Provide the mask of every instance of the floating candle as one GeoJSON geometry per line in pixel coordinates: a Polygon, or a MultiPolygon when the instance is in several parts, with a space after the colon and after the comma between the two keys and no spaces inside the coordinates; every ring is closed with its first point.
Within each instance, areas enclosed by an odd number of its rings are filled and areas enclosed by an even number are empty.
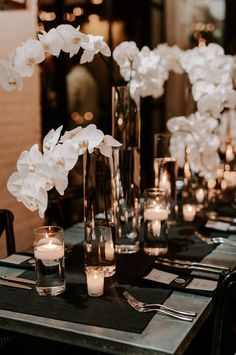
{"type": "Polygon", "coordinates": [[[34,254],[35,258],[42,260],[55,260],[63,257],[64,255],[64,246],[59,242],[57,238],[51,238],[47,237],[40,240],[35,246],[34,250],[34,254]]]}
{"type": "Polygon", "coordinates": [[[144,210],[144,219],[147,220],[157,220],[159,221],[164,220],[168,218],[168,210],[166,209],[160,209],[160,208],[156,206],[154,207],[150,207],[144,210]]]}

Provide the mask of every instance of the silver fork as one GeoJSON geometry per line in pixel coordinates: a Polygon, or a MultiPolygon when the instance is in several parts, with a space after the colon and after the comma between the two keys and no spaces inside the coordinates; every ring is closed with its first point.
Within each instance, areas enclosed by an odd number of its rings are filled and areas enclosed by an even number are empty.
{"type": "Polygon", "coordinates": [[[129,299],[127,299],[127,302],[137,311],[143,313],[147,312],[156,311],[161,314],[167,315],[180,320],[191,322],[193,321],[193,318],[191,317],[186,316],[177,314],[170,311],[165,310],[163,309],[152,307],[149,308],[147,307],[138,306],[138,305],[134,303],[129,299]]]}
{"type": "Polygon", "coordinates": [[[162,304],[154,303],[153,304],[149,303],[145,303],[140,301],[135,298],[127,291],[123,292],[123,294],[126,298],[128,301],[132,302],[132,304],[137,306],[138,307],[142,308],[151,307],[159,308],[161,310],[165,310],[173,312],[184,316],[189,316],[194,317],[198,314],[195,312],[187,311],[183,311],[175,308],[166,306],[162,304]]]}

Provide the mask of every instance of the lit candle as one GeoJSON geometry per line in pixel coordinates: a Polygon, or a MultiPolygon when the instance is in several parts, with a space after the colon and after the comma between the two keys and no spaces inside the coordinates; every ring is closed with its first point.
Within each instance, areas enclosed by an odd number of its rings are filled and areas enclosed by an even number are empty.
{"type": "Polygon", "coordinates": [[[226,158],[226,161],[230,162],[234,160],[235,156],[233,147],[230,143],[229,145],[227,145],[225,154],[226,158]]]}
{"type": "Polygon", "coordinates": [[[51,238],[48,237],[41,239],[35,246],[34,250],[34,254],[35,258],[42,260],[54,260],[62,258],[64,255],[64,247],[57,238],[51,238]]]}
{"type": "Polygon", "coordinates": [[[160,235],[161,227],[161,222],[158,220],[156,220],[152,222],[152,228],[153,234],[154,236],[158,236],[160,235]]]}
{"type": "Polygon", "coordinates": [[[183,216],[184,220],[190,222],[194,220],[196,212],[196,206],[194,205],[189,204],[185,204],[184,206],[183,204],[183,216]]]}
{"type": "Polygon", "coordinates": [[[106,260],[110,260],[110,261],[114,259],[114,247],[113,242],[111,239],[109,242],[108,240],[105,244],[105,258],[106,260]]]}
{"type": "Polygon", "coordinates": [[[166,209],[160,208],[156,206],[157,207],[150,207],[145,209],[144,212],[144,219],[147,220],[157,220],[159,221],[164,220],[168,218],[168,210],[166,209]]]}
{"type": "Polygon", "coordinates": [[[87,283],[87,287],[89,296],[96,297],[100,296],[103,294],[104,290],[104,272],[102,268],[91,268],[93,267],[86,269],[87,283]]]}
{"type": "Polygon", "coordinates": [[[160,177],[160,180],[159,187],[163,189],[169,194],[171,193],[171,186],[170,182],[168,178],[168,175],[166,173],[162,173],[164,174],[160,177]]]}
{"type": "Polygon", "coordinates": [[[200,188],[196,190],[196,199],[198,203],[202,203],[204,200],[205,196],[204,189],[202,188],[200,188]]]}

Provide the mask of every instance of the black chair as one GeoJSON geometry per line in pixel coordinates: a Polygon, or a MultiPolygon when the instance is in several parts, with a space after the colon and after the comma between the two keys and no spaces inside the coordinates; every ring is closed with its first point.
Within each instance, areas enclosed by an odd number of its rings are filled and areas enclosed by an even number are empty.
{"type": "Polygon", "coordinates": [[[222,282],[217,295],[215,307],[215,316],[213,325],[212,342],[212,348],[211,355],[234,355],[236,352],[236,270],[226,276],[222,282]]]}
{"type": "Polygon", "coordinates": [[[0,209],[0,238],[2,235],[4,231],[5,233],[7,250],[7,254],[10,255],[16,252],[15,244],[15,240],[13,224],[14,217],[13,213],[9,210],[5,209],[0,209]]]}

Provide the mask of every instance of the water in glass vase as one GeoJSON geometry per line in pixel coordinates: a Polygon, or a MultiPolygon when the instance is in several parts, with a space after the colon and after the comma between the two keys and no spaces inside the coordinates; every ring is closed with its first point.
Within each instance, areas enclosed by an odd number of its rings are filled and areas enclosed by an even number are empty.
{"type": "Polygon", "coordinates": [[[167,192],[168,196],[168,205],[169,211],[168,224],[171,225],[176,223],[176,204],[177,206],[176,197],[176,184],[177,166],[176,159],[169,157],[162,157],[160,158],[154,158],[154,164],[153,162],[154,172],[154,186],[163,189],[167,192]]]}
{"type": "Polygon", "coordinates": [[[167,223],[168,211],[164,209],[157,212],[152,208],[144,210],[144,221],[145,231],[144,252],[147,254],[156,256],[159,255],[166,254],[168,250],[167,236],[168,234],[168,225],[167,223]]]}
{"type": "Polygon", "coordinates": [[[37,257],[37,252],[35,252],[36,274],[36,289],[38,294],[46,296],[48,295],[55,296],[61,293],[65,290],[64,262],[64,256],[58,257],[54,259],[50,258],[46,259],[41,259],[37,257]]]}
{"type": "Polygon", "coordinates": [[[116,269],[115,248],[114,243],[114,226],[110,224],[108,225],[105,224],[105,220],[97,221],[94,227],[90,222],[86,224],[84,247],[85,267],[85,271],[93,267],[99,267],[103,269],[105,278],[106,277],[114,276],[116,269]]]}
{"type": "Polygon", "coordinates": [[[116,253],[136,253],[139,249],[139,238],[140,216],[140,192],[139,188],[140,184],[140,149],[136,148],[128,148],[123,147],[114,149],[114,165],[116,189],[115,194],[116,194],[115,201],[115,218],[114,222],[116,241],[116,253]]]}

